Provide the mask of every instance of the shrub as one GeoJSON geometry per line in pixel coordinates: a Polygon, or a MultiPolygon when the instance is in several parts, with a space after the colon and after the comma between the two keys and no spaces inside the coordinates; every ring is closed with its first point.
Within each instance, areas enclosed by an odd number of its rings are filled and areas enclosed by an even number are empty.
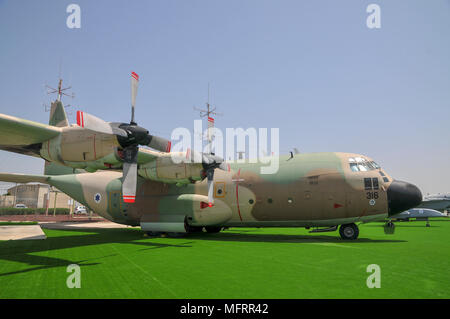
{"type": "MultiPolygon", "coordinates": [[[[37,215],[41,215],[45,214],[46,209],[44,208],[16,208],[12,207],[10,208],[6,208],[2,207],[4,208],[0,208],[0,215],[31,215],[35,214],[37,215]]],[[[70,208],[56,208],[56,215],[68,215],[70,210],[68,209],[70,208]]],[[[53,215],[54,210],[53,208],[49,208],[48,213],[49,215],[53,215]]]]}

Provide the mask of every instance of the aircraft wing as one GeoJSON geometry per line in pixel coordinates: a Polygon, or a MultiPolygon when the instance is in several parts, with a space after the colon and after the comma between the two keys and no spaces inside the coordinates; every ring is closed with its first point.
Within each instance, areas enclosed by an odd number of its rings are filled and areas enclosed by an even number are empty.
{"type": "Polygon", "coordinates": [[[61,129],[56,127],[43,124],[3,114],[0,114],[0,149],[13,152],[35,156],[38,155],[42,143],[60,134],[61,129]]]}

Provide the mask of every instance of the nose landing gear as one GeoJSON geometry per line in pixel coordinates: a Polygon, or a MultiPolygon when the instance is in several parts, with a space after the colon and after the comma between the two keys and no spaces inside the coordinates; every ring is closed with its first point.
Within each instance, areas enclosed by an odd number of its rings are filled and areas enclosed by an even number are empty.
{"type": "Polygon", "coordinates": [[[359,234],[359,229],[357,225],[353,223],[349,223],[351,224],[344,224],[340,226],[339,231],[341,238],[345,240],[356,240],[359,234]]]}
{"type": "Polygon", "coordinates": [[[395,224],[391,221],[393,220],[389,220],[384,226],[384,230],[385,234],[394,234],[395,230],[395,224]]]}

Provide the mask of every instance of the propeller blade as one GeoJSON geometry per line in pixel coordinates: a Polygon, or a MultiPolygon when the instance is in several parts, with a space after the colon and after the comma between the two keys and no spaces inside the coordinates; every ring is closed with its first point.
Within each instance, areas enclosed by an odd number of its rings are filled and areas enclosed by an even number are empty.
{"type": "Polygon", "coordinates": [[[123,198],[124,202],[129,203],[134,203],[136,194],[137,182],[137,161],[138,147],[129,147],[124,149],[123,179],[122,184],[122,190],[123,198]]]}
{"type": "Polygon", "coordinates": [[[147,145],[152,148],[158,150],[162,152],[170,152],[171,148],[171,141],[161,137],[149,135],[150,139],[150,141],[147,145]]]}
{"type": "Polygon", "coordinates": [[[134,123],[134,119],[135,107],[136,98],[137,94],[139,77],[137,73],[133,72],[131,72],[131,102],[132,112],[131,123],[134,123]]]}
{"type": "Polygon", "coordinates": [[[214,190],[214,182],[213,184],[214,176],[214,168],[211,168],[207,170],[207,177],[208,195],[208,206],[211,207],[214,205],[214,198],[213,194],[214,190]]]}
{"type": "Polygon", "coordinates": [[[113,134],[113,130],[110,124],[110,123],[107,122],[97,117],[87,113],[81,111],[77,111],[77,125],[84,128],[97,132],[109,134],[113,134]]]}

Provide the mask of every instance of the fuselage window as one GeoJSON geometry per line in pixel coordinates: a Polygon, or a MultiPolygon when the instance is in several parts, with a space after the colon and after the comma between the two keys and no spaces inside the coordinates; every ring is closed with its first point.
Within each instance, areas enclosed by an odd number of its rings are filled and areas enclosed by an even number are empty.
{"type": "Polygon", "coordinates": [[[379,171],[380,175],[384,177],[385,175],[381,170],[379,171]]]}
{"type": "Polygon", "coordinates": [[[365,190],[371,190],[372,188],[372,179],[370,178],[364,178],[364,182],[365,190]]]}
{"type": "Polygon", "coordinates": [[[308,177],[309,184],[312,185],[316,185],[318,184],[318,180],[319,176],[312,176],[308,177]]]}
{"type": "Polygon", "coordinates": [[[372,178],[373,189],[376,190],[378,190],[379,186],[378,178],[372,178]]]}

